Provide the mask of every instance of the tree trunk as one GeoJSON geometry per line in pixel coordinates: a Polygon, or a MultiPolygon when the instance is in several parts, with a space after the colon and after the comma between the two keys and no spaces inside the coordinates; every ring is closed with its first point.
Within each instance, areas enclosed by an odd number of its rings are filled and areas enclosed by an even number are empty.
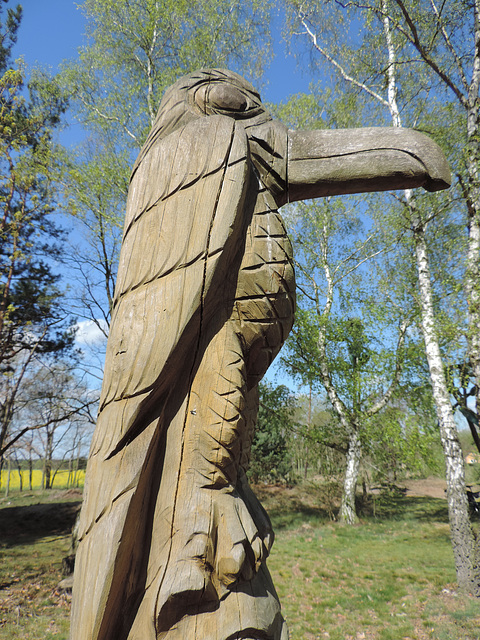
{"type": "Polygon", "coordinates": [[[53,431],[51,434],[50,431],[47,435],[47,441],[45,451],[44,473],[45,479],[45,483],[44,487],[47,491],[52,488],[52,481],[51,477],[52,471],[52,457],[53,435],[53,431]]]}
{"type": "Polygon", "coordinates": [[[355,503],[356,489],[359,471],[361,456],[361,443],[357,430],[352,430],[350,436],[347,454],[346,469],[344,480],[342,500],[339,515],[340,522],[351,525],[356,523],[358,520],[355,507],[355,503]]]}
{"type": "MultiPolygon", "coordinates": [[[[308,430],[310,434],[312,423],[311,425],[312,420],[311,415],[312,417],[312,386],[310,383],[309,389],[309,393],[308,416],[308,430]]],[[[308,458],[309,450],[308,439],[306,445],[305,455],[304,478],[305,482],[307,480],[308,470],[308,458]]]]}
{"type": "Polygon", "coordinates": [[[472,63],[472,74],[466,97],[467,125],[467,144],[465,148],[468,183],[461,185],[467,206],[468,220],[468,248],[465,279],[468,311],[468,348],[471,365],[474,373],[476,385],[476,411],[478,417],[480,410],[480,283],[480,192],[479,167],[480,157],[479,143],[480,123],[479,119],[480,55],[480,0],[476,0],[472,4],[475,48],[472,63]]]}
{"type": "Polygon", "coordinates": [[[10,397],[5,402],[0,405],[0,450],[3,453],[6,444],[8,433],[9,428],[12,420],[13,412],[13,404],[10,397]]]}
{"type": "MultiPolygon", "coordinates": [[[[52,489],[55,482],[56,477],[59,471],[61,471],[61,468],[63,464],[63,460],[53,469],[53,473],[51,473],[51,487],[52,489]]],[[[67,481],[67,489],[68,487],[68,479],[67,481]]]]}
{"type": "Polygon", "coordinates": [[[73,460],[73,453],[72,455],[69,459],[68,466],[67,485],[67,489],[69,489],[72,485],[72,480],[73,460]]]}
{"type": "MultiPolygon", "coordinates": [[[[475,537],[471,527],[465,483],[464,463],[446,380],[436,327],[428,253],[425,238],[425,226],[418,213],[410,191],[406,190],[405,195],[411,221],[416,255],[423,333],[430,376],[446,466],[447,497],[453,550],[458,584],[461,588],[480,596],[479,572],[475,558],[475,537]]],[[[388,100],[394,126],[401,126],[400,114],[396,101],[395,56],[389,18],[384,17],[384,28],[389,54],[389,76],[388,100]]],[[[478,255],[472,260],[467,260],[467,282],[469,269],[478,268],[478,255]]],[[[479,244],[472,241],[472,226],[470,226],[470,251],[473,245],[478,253],[479,244]]],[[[475,140],[474,150],[478,148],[478,144],[475,140]]],[[[474,333],[478,336],[478,324],[474,333]]],[[[477,282],[474,289],[478,291],[477,282]]],[[[383,2],[384,10],[387,5],[383,2]]],[[[475,178],[477,169],[475,165],[475,178]]]]}
{"type": "Polygon", "coordinates": [[[29,479],[29,490],[32,491],[33,481],[33,461],[31,457],[30,456],[28,461],[29,479]]]}
{"type": "MultiPolygon", "coordinates": [[[[465,278],[465,286],[468,314],[468,354],[475,380],[476,387],[475,402],[475,409],[478,417],[480,413],[480,287],[480,189],[471,187],[471,191],[467,196],[469,234],[465,278]]],[[[471,178],[471,183],[478,185],[478,174],[472,169],[470,173],[474,174],[471,178]]]]}
{"type": "Polygon", "coordinates": [[[22,492],[23,490],[23,476],[21,467],[19,463],[17,461],[17,470],[19,477],[19,491],[22,492]]]}
{"type": "Polygon", "coordinates": [[[76,459],[75,460],[73,472],[73,481],[72,486],[74,487],[78,487],[79,483],[78,474],[80,463],[80,459],[79,461],[80,455],[80,448],[79,448],[76,459]]]}
{"type": "MultiPolygon", "coordinates": [[[[422,328],[433,393],[439,425],[446,467],[447,498],[453,550],[458,584],[463,589],[480,597],[480,577],[475,555],[475,538],[471,525],[466,492],[464,463],[446,380],[435,324],[428,257],[423,225],[417,220],[414,230],[414,237],[418,272],[422,320],[422,328]]],[[[414,208],[411,204],[411,211],[415,214],[414,208]]]]}
{"type": "Polygon", "coordinates": [[[11,468],[11,463],[10,458],[8,458],[7,463],[7,476],[5,494],[5,498],[9,497],[10,482],[11,468]]]}
{"type": "Polygon", "coordinates": [[[51,465],[50,461],[46,460],[45,459],[44,470],[44,488],[47,490],[51,489],[51,465]]]}

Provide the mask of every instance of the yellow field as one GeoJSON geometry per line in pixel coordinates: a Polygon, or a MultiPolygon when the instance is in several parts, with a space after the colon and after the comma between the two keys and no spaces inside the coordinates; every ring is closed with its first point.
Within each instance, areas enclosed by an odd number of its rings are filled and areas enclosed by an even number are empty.
{"type": "MultiPolygon", "coordinates": [[[[52,488],[57,489],[63,489],[75,487],[83,487],[84,484],[85,470],[79,470],[74,478],[74,473],[70,473],[66,470],[61,470],[56,473],[52,488]]],[[[10,470],[10,482],[9,487],[10,491],[20,490],[20,480],[18,470],[10,470]]],[[[32,479],[32,489],[42,489],[42,470],[33,470],[32,479]]],[[[1,477],[0,492],[6,489],[8,474],[8,470],[2,470],[1,477]]],[[[29,474],[28,470],[22,470],[23,490],[29,490],[29,474]]]]}

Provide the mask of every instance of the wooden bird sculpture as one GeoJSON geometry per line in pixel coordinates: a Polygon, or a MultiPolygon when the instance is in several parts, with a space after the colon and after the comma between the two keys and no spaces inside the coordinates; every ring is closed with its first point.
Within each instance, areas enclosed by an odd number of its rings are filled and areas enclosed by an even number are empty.
{"type": "Polygon", "coordinates": [[[290,131],[267,113],[252,85],[228,70],[208,69],[183,77],[165,92],[155,123],[134,166],[131,178],[98,421],[89,456],[74,581],[71,640],[284,640],[289,636],[265,562],[274,538],[269,519],[246,483],[246,472],[258,404],[257,386],[291,329],[295,306],[295,286],[291,247],[278,208],[286,202],[328,195],[423,186],[430,191],[449,186],[449,169],[440,148],[426,136],[410,130],[380,128],[324,131],[290,131]]]}

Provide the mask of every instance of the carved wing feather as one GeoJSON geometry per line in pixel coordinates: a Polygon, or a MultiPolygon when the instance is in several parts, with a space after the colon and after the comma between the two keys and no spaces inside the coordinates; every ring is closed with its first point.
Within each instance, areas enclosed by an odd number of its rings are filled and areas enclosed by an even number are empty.
{"type": "MultiPolygon", "coordinates": [[[[155,397],[175,383],[175,378],[184,372],[198,336],[203,314],[209,314],[204,304],[220,259],[225,262],[239,243],[242,207],[247,180],[247,141],[242,127],[232,119],[224,116],[211,116],[191,122],[158,142],[150,150],[133,175],[128,200],[123,244],[120,257],[112,323],[108,344],[101,404],[101,411],[111,402],[118,402],[155,389],[155,397]],[[168,361],[175,356],[176,367],[167,366],[168,361]]],[[[115,443],[123,436],[128,426],[124,422],[122,426],[110,424],[108,428],[119,432],[108,441],[115,443]]]]}

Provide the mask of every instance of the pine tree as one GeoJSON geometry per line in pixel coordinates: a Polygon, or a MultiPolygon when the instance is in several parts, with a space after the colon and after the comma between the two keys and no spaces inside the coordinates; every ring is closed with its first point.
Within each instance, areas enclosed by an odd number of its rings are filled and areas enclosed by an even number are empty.
{"type": "Polygon", "coordinates": [[[15,411],[15,403],[24,377],[35,358],[59,355],[72,347],[73,335],[67,331],[65,314],[62,309],[58,275],[53,272],[52,263],[59,256],[62,233],[50,218],[55,204],[49,173],[54,159],[51,135],[52,129],[58,125],[66,104],[57,88],[46,78],[39,75],[33,77],[26,90],[24,83],[24,71],[21,64],[12,62],[12,48],[15,43],[22,16],[21,7],[9,8],[3,21],[3,4],[0,4],[0,288],[0,455],[10,446],[8,433],[15,411]]]}

